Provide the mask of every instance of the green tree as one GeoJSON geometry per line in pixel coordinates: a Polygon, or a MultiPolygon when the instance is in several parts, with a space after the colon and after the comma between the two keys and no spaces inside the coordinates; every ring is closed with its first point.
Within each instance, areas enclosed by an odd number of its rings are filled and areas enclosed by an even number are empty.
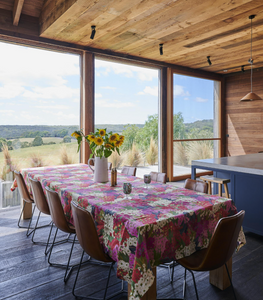
{"type": "Polygon", "coordinates": [[[63,141],[63,143],[71,143],[71,137],[69,136],[64,136],[63,141]]]}
{"type": "Polygon", "coordinates": [[[0,137],[0,152],[1,152],[4,145],[8,143],[7,142],[5,138],[0,137]]]}
{"type": "Polygon", "coordinates": [[[128,124],[130,125],[125,125],[124,128],[125,128],[122,132],[122,133],[124,136],[125,137],[123,145],[121,146],[121,150],[124,151],[126,151],[132,149],[132,146],[135,140],[136,135],[139,130],[139,127],[135,126],[137,125],[132,125],[128,124]]]}
{"type": "Polygon", "coordinates": [[[184,139],[185,137],[185,129],[184,120],[181,112],[176,113],[178,114],[174,114],[173,119],[173,138],[176,139],[184,139]]]}
{"type": "Polygon", "coordinates": [[[32,146],[39,146],[43,145],[43,139],[39,136],[35,137],[35,138],[32,142],[32,146]]]}
{"type": "Polygon", "coordinates": [[[25,142],[21,142],[21,148],[25,148],[30,147],[30,143],[26,141],[25,142]]]}
{"type": "Polygon", "coordinates": [[[17,149],[21,148],[21,141],[18,139],[16,139],[12,141],[12,145],[13,149],[17,149]]]}

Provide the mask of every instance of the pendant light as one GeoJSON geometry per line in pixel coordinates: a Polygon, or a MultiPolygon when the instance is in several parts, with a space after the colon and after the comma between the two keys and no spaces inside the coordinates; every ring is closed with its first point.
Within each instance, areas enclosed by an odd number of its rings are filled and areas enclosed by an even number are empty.
{"type": "Polygon", "coordinates": [[[250,15],[249,18],[251,21],[251,56],[249,60],[249,62],[251,65],[251,92],[249,93],[240,100],[241,101],[249,101],[258,100],[262,100],[262,98],[260,98],[257,94],[253,93],[252,86],[252,82],[253,66],[252,49],[252,19],[256,18],[255,17],[255,15],[250,15]]]}

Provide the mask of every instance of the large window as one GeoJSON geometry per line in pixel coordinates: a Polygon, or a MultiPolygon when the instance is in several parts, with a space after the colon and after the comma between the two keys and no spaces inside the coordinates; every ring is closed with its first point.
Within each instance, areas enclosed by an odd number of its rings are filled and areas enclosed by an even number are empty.
{"type": "Polygon", "coordinates": [[[125,136],[125,141],[120,149],[121,155],[114,153],[108,159],[113,163],[113,167],[121,168],[124,165],[137,166],[137,176],[141,177],[148,172],[158,170],[158,78],[158,70],[102,60],[96,58],[95,63],[95,128],[107,128],[107,131],[111,131],[116,132],[125,136]]]}
{"type": "Polygon", "coordinates": [[[195,160],[211,158],[219,156],[220,137],[219,122],[218,123],[220,112],[219,106],[220,90],[220,83],[215,81],[199,78],[176,74],[173,77],[173,174],[174,178],[181,179],[189,175],[191,171],[191,161],[195,160]]]}

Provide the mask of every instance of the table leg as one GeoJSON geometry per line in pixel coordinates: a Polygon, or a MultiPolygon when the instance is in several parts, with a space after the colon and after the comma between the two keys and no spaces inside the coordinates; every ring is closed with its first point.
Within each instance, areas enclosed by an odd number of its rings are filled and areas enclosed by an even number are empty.
{"type": "MultiPolygon", "coordinates": [[[[156,279],[156,267],[152,269],[153,273],[155,277],[154,283],[152,285],[147,292],[141,299],[142,300],[156,300],[157,296],[156,279]]],[[[128,299],[130,299],[130,292],[131,288],[130,284],[128,284],[128,299]]]]}
{"type": "MultiPolygon", "coordinates": [[[[23,212],[22,219],[30,219],[32,215],[32,205],[31,203],[27,203],[27,201],[23,212]]],[[[22,199],[21,199],[21,204],[22,208],[24,204],[24,200],[22,199]]]]}
{"type": "MultiPolygon", "coordinates": [[[[212,271],[210,271],[210,275],[209,280],[210,284],[211,284],[217,287],[222,290],[223,290],[230,286],[231,285],[229,280],[225,266],[222,266],[222,267],[212,271]]],[[[231,280],[232,278],[232,256],[231,259],[227,262],[227,266],[230,274],[231,280]]]]}

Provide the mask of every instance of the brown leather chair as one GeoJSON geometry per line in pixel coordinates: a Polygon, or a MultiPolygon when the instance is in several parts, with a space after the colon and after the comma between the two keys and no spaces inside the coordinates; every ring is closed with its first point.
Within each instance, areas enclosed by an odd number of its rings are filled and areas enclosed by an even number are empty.
{"type": "MultiPolygon", "coordinates": [[[[184,281],[186,281],[186,270],[189,270],[192,274],[197,298],[199,300],[198,296],[194,275],[192,271],[209,271],[214,270],[221,267],[225,265],[234,295],[236,300],[235,292],[232,283],[228,268],[226,263],[232,256],[236,249],[238,236],[241,229],[242,223],[245,215],[245,211],[243,210],[235,215],[227,217],[221,218],[218,222],[215,229],[211,240],[209,244],[208,248],[198,251],[187,257],[185,257],[177,261],[181,265],[185,268],[184,281]]],[[[184,283],[184,288],[183,293],[185,296],[185,288],[186,284],[184,283]]]]}
{"type": "Polygon", "coordinates": [[[154,172],[150,172],[151,178],[151,180],[165,184],[166,184],[166,173],[154,172]]]}
{"type": "MultiPolygon", "coordinates": [[[[48,262],[51,266],[67,268],[66,269],[64,277],[64,282],[68,282],[67,281],[74,267],[78,265],[71,265],[70,267],[70,261],[72,253],[76,238],[76,234],[75,227],[69,224],[66,219],[65,217],[63,208],[58,193],[54,191],[47,187],[46,188],[47,197],[48,201],[48,204],[52,220],[57,228],[54,237],[51,247],[51,249],[49,253],[48,262]],[[70,234],[74,234],[74,238],[72,242],[72,246],[70,252],[68,260],[67,265],[54,263],[51,262],[50,259],[55,242],[58,230],[59,229],[64,232],[70,234]]],[[[66,239],[67,242],[70,239],[66,239]]]]}
{"type": "Polygon", "coordinates": [[[136,174],[137,168],[135,167],[127,166],[123,166],[122,171],[121,169],[121,173],[127,175],[136,176],[136,174]]]}
{"type": "Polygon", "coordinates": [[[45,254],[46,256],[51,249],[50,247],[48,251],[48,248],[49,242],[52,231],[53,226],[53,222],[52,222],[48,225],[47,226],[51,225],[51,227],[47,241],[48,242],[35,242],[34,239],[35,232],[37,228],[38,223],[40,216],[41,213],[43,213],[50,216],[50,212],[46,197],[41,184],[38,180],[30,178],[29,179],[32,189],[33,196],[35,200],[35,204],[39,211],[39,214],[36,222],[34,234],[33,232],[32,237],[32,242],[37,244],[46,245],[45,254]]]}
{"type": "Polygon", "coordinates": [[[206,193],[208,192],[208,184],[205,182],[200,181],[191,179],[186,179],[185,183],[184,188],[192,190],[199,192],[206,193]]]}
{"type": "Polygon", "coordinates": [[[124,292],[123,287],[123,282],[122,285],[122,289],[106,298],[106,295],[112,267],[116,262],[110,258],[104,251],[102,246],[100,243],[96,227],[94,220],[92,216],[88,211],[83,208],[78,206],[73,200],[71,203],[73,217],[75,225],[76,233],[80,244],[83,249],[82,257],[81,258],[72,291],[72,293],[76,298],[81,297],[91,299],[99,299],[97,298],[93,298],[89,296],[82,297],[84,296],[75,295],[75,288],[83,258],[85,252],[91,257],[101,262],[106,263],[110,263],[109,266],[110,267],[103,299],[107,299],[124,292]]]}
{"type": "Polygon", "coordinates": [[[35,230],[30,227],[33,217],[35,209],[35,204],[34,200],[30,195],[26,186],[25,182],[21,173],[17,171],[14,171],[14,173],[18,188],[20,195],[24,202],[24,203],[18,222],[18,227],[21,228],[27,228],[27,232],[26,235],[28,236],[35,230]],[[30,218],[28,226],[21,226],[20,223],[21,219],[26,203],[34,204],[33,205],[32,215],[31,218],[30,218]],[[30,232],[29,233],[29,229],[32,229],[30,232]]]}
{"type": "Polygon", "coordinates": [[[108,162],[108,170],[111,170],[112,168],[112,163],[110,162],[108,162]]]}

